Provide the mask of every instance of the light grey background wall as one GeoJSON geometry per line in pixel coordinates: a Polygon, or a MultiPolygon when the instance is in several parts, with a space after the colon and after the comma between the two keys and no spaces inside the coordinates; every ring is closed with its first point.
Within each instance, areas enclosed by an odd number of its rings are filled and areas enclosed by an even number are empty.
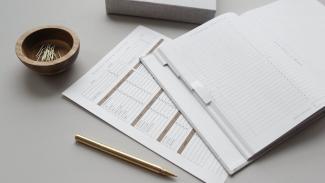
{"type": "MultiPolygon", "coordinates": [[[[85,73],[92,66],[139,24],[145,25],[170,37],[174,38],[195,27],[195,25],[133,17],[117,16],[106,16],[104,0],[28,0],[0,0],[0,51],[1,55],[0,70],[0,182],[77,182],[81,183],[98,182],[201,182],[195,178],[121,133],[77,106],[61,97],[61,92],[85,73]],[[19,35],[29,28],[45,24],[61,24],[69,27],[77,32],[81,41],[81,50],[77,61],[71,70],[55,77],[42,77],[32,72],[20,63],[16,57],[14,51],[15,42],[19,35]],[[125,151],[173,170],[179,177],[173,180],[167,179],[142,170],[110,157],[75,144],[73,137],[76,132],[92,137],[125,151]]],[[[295,182],[299,183],[310,182],[325,182],[325,124],[323,119],[281,145],[227,181],[231,183],[247,182],[254,183],[295,182]]],[[[231,11],[240,13],[273,1],[271,0],[219,0],[219,13],[231,11]]]]}

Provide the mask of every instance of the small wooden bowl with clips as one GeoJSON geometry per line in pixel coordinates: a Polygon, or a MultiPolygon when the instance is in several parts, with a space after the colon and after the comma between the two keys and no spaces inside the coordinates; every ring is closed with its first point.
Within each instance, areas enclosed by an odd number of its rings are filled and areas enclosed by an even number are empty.
{"type": "Polygon", "coordinates": [[[62,26],[43,26],[35,28],[24,33],[17,41],[15,50],[17,55],[21,62],[31,69],[43,75],[52,75],[60,73],[64,71],[69,68],[73,64],[76,59],[79,52],[80,44],[79,38],[77,36],[74,32],[67,28],[62,26]]]}

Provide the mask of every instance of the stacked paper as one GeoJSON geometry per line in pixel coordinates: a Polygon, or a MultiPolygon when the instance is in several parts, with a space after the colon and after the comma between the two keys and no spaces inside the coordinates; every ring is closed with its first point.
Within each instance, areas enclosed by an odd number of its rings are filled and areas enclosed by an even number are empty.
{"type": "Polygon", "coordinates": [[[106,0],[106,7],[107,13],[114,14],[120,14],[136,16],[155,18],[170,20],[186,22],[193,23],[203,23],[211,19],[215,16],[216,10],[216,0],[106,0]]]}

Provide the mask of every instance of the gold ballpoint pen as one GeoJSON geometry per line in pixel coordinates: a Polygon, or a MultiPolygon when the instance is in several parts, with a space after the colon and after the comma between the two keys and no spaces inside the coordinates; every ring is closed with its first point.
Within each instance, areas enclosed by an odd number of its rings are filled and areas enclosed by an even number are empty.
{"type": "Polygon", "coordinates": [[[143,160],[133,156],[125,153],[113,148],[97,142],[93,140],[87,138],[80,135],[75,135],[75,138],[76,142],[86,145],[115,157],[126,161],[130,163],[143,168],[151,171],[158,174],[166,176],[170,176],[177,177],[176,175],[167,170],[156,165],[143,160]]]}

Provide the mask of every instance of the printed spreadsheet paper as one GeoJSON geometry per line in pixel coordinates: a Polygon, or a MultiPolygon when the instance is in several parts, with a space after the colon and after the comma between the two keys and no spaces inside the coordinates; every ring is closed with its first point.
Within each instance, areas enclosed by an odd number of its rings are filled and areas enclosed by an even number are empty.
{"type": "Polygon", "coordinates": [[[151,30],[140,26],[136,29],[111,51],[80,79],[65,91],[62,94],[114,127],[188,172],[205,182],[224,182],[227,176],[226,173],[215,157],[203,142],[188,122],[176,108],[175,106],[145,68],[139,61],[139,57],[146,55],[151,50],[163,39],[169,39],[151,30]]]}

